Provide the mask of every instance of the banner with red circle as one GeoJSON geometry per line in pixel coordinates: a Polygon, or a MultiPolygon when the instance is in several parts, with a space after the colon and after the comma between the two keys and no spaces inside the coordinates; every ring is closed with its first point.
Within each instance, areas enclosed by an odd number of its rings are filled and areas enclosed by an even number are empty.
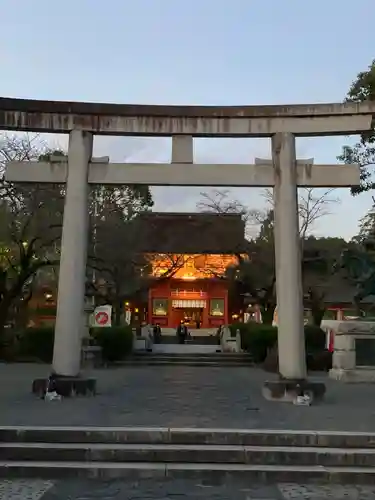
{"type": "Polygon", "coordinates": [[[94,311],[94,326],[99,327],[109,327],[111,326],[111,322],[112,306],[108,305],[104,306],[98,306],[94,311]]]}

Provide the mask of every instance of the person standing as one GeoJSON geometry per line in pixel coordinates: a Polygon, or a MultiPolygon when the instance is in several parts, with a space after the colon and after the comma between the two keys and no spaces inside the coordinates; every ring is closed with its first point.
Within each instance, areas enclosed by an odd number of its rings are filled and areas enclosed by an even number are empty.
{"type": "Polygon", "coordinates": [[[187,327],[184,322],[181,321],[176,331],[179,344],[184,344],[188,335],[188,331],[187,327]]]}
{"type": "Polygon", "coordinates": [[[161,328],[159,324],[156,324],[153,328],[154,343],[157,344],[161,343],[161,339],[162,335],[161,328]]]}

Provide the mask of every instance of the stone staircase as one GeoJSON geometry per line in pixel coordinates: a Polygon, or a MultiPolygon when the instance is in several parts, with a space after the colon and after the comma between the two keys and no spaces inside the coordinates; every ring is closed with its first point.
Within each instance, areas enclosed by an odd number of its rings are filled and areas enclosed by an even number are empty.
{"type": "MultiPolygon", "coordinates": [[[[186,350],[185,352],[180,352],[136,352],[129,358],[121,362],[121,366],[174,366],[217,367],[224,367],[253,366],[253,361],[251,355],[246,353],[233,353],[211,352],[198,352],[186,350]]],[[[175,346],[184,348],[189,346],[175,346]]]]}
{"type": "Polygon", "coordinates": [[[21,477],[51,478],[55,479],[69,477],[108,478],[125,478],[134,479],[150,477],[172,477],[179,478],[192,477],[199,480],[223,483],[231,479],[241,480],[250,485],[255,481],[294,482],[335,482],[345,484],[375,483],[375,434],[295,431],[243,430],[216,429],[120,428],[54,428],[0,427],[0,476],[8,478],[21,477]]]}

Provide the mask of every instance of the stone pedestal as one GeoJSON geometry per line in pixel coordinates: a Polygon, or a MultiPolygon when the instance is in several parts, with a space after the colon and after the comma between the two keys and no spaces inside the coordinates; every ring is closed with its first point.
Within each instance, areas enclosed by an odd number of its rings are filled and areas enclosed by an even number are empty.
{"type": "MultiPolygon", "coordinates": [[[[56,391],[60,395],[64,397],[87,396],[94,396],[96,393],[96,380],[92,378],[76,377],[69,377],[55,376],[50,383],[50,388],[56,391]]],[[[44,397],[49,382],[48,379],[34,379],[32,387],[32,392],[40,397],[44,397]]]]}
{"type": "Polygon", "coordinates": [[[357,321],[334,321],[324,320],[321,327],[326,330],[333,330],[334,334],[334,349],[332,363],[332,368],[329,373],[330,378],[344,382],[351,383],[375,383],[375,322],[357,321]]]}
{"type": "Polygon", "coordinates": [[[324,383],[306,380],[298,380],[284,379],[280,378],[279,380],[270,381],[266,381],[262,389],[262,393],[265,399],[273,401],[288,402],[292,403],[296,400],[297,396],[309,395],[312,402],[318,402],[323,399],[326,389],[324,383]]]}

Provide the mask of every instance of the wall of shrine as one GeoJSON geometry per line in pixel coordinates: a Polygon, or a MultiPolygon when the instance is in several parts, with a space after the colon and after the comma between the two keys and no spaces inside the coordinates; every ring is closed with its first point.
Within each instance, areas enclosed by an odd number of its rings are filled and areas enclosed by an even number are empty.
{"type": "Polygon", "coordinates": [[[224,281],[218,281],[213,279],[197,280],[193,282],[171,278],[166,280],[156,282],[154,286],[150,288],[148,309],[149,311],[149,321],[153,324],[159,323],[162,327],[175,328],[181,321],[185,321],[192,328],[215,328],[228,323],[228,296],[227,283],[224,281]]]}

